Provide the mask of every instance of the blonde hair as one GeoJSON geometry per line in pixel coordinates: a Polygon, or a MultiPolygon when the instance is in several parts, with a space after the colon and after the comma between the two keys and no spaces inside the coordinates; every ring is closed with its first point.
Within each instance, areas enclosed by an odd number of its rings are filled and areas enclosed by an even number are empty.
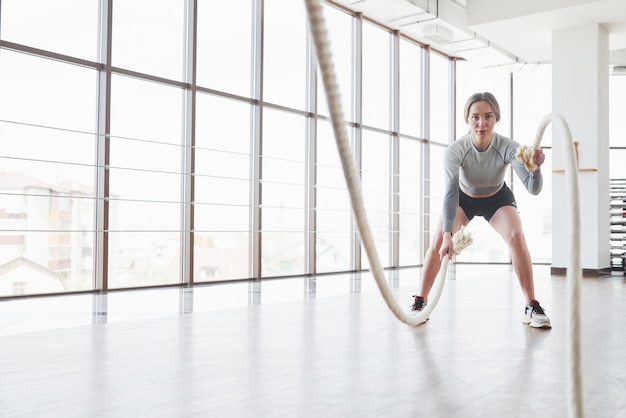
{"type": "Polygon", "coordinates": [[[494,114],[496,118],[496,122],[499,122],[500,118],[500,108],[498,102],[493,94],[489,92],[482,92],[480,93],[476,93],[469,97],[465,104],[464,111],[464,119],[466,123],[469,123],[469,117],[470,107],[475,103],[483,101],[488,103],[492,107],[494,114]]]}

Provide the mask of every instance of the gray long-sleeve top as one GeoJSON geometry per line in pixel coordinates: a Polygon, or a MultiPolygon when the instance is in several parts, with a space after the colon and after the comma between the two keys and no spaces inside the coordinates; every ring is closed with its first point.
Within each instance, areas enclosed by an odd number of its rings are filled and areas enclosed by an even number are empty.
{"type": "Polygon", "coordinates": [[[460,138],[446,148],[444,155],[445,185],[446,189],[443,202],[443,221],[442,230],[452,232],[459,202],[459,187],[472,194],[479,195],[485,195],[497,191],[502,186],[508,165],[512,166],[527,190],[534,195],[540,194],[543,184],[543,179],[540,171],[533,173],[527,171],[523,163],[517,160],[515,156],[521,144],[494,131],[492,140],[487,150],[481,152],[476,149],[469,134],[460,138]]]}

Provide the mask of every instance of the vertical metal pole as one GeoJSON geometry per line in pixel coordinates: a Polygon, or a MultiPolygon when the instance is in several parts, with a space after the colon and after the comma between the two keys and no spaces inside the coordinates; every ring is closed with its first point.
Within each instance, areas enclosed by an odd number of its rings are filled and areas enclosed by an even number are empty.
{"type": "Polygon", "coordinates": [[[262,224],[261,210],[262,196],[261,181],[262,165],[262,128],[263,94],[263,21],[264,0],[256,0],[254,4],[252,27],[253,27],[252,38],[253,43],[252,52],[253,69],[252,74],[252,92],[253,102],[251,110],[251,160],[250,223],[251,238],[249,256],[250,276],[255,279],[260,279],[262,274],[262,238],[261,234],[262,224]]]}
{"type": "MultiPolygon", "coordinates": [[[[451,143],[456,139],[456,119],[457,99],[456,88],[457,60],[453,58],[449,62],[450,75],[449,76],[449,89],[450,93],[449,98],[450,103],[449,110],[449,130],[450,132],[448,142],[451,143]]],[[[456,280],[456,263],[450,263],[448,267],[448,280],[456,280]]]]}
{"type": "MultiPolygon", "coordinates": [[[[513,109],[514,105],[513,101],[514,97],[513,96],[514,92],[513,79],[514,81],[513,73],[510,73],[509,83],[510,95],[509,99],[510,101],[510,114],[506,116],[510,119],[510,130],[508,135],[511,139],[513,136],[513,129],[514,119],[513,117],[514,113],[513,109]]],[[[514,175],[512,165],[509,169],[508,177],[509,177],[508,183],[512,191],[515,192],[514,181],[514,175]]],[[[509,271],[514,271],[513,267],[512,260],[511,252],[509,250],[508,254],[509,271]]]]}
{"type": "Polygon", "coordinates": [[[421,183],[422,215],[420,221],[420,230],[422,231],[421,242],[422,251],[420,256],[422,260],[429,246],[430,236],[430,214],[431,210],[430,203],[430,115],[430,53],[429,49],[422,49],[422,66],[421,73],[422,93],[422,101],[421,105],[422,113],[422,129],[421,136],[426,140],[422,143],[421,162],[421,183]]]}
{"type": "Polygon", "coordinates": [[[509,75],[509,84],[510,98],[509,96],[510,102],[510,114],[506,116],[509,118],[510,122],[510,126],[509,137],[513,137],[514,127],[514,117],[513,119],[514,111],[514,76],[512,72],[509,75]]]}
{"type": "MultiPolygon", "coordinates": [[[[510,130],[507,135],[511,138],[513,137],[514,111],[513,106],[514,108],[514,92],[513,79],[514,81],[513,73],[510,73],[509,78],[509,90],[510,94],[509,98],[510,110],[510,115],[505,115],[510,121],[510,130]]],[[[508,181],[512,191],[514,191],[514,186],[513,182],[514,178],[513,168],[510,166],[509,172],[509,176],[508,181]]]]}
{"type": "Polygon", "coordinates": [[[306,169],[305,176],[305,237],[306,273],[311,274],[316,274],[316,247],[317,225],[316,218],[317,196],[316,192],[317,174],[317,120],[316,116],[317,112],[317,61],[315,47],[311,35],[311,31],[307,29],[307,95],[306,108],[307,112],[306,123],[306,148],[305,165],[306,169]]]}
{"type": "Polygon", "coordinates": [[[96,229],[94,243],[94,288],[101,292],[107,292],[109,288],[109,273],[108,269],[109,253],[108,249],[109,237],[109,172],[110,150],[111,78],[111,51],[112,29],[112,0],[101,0],[100,5],[99,28],[99,59],[103,66],[98,75],[98,88],[96,152],[95,195],[95,223],[96,229]]]}
{"type": "Polygon", "coordinates": [[[194,185],[195,161],[195,125],[196,103],[196,54],[197,20],[197,0],[187,0],[185,13],[185,45],[184,68],[184,79],[190,88],[183,90],[183,133],[181,191],[181,231],[180,244],[181,282],[191,287],[194,283],[193,271],[194,259],[194,213],[195,189],[194,185]]]}
{"type": "Polygon", "coordinates": [[[400,144],[399,136],[400,128],[400,55],[399,51],[400,44],[399,31],[393,31],[391,39],[391,104],[390,113],[391,129],[390,154],[391,158],[390,165],[390,194],[389,223],[390,227],[389,240],[390,244],[389,249],[389,258],[391,267],[398,267],[400,262],[399,260],[400,238],[400,218],[399,214],[400,204],[399,196],[400,180],[399,174],[400,168],[399,164],[400,144]]]}
{"type": "MultiPolygon", "coordinates": [[[[362,71],[363,17],[362,13],[357,13],[353,21],[353,72],[354,76],[353,95],[353,120],[355,123],[353,130],[353,142],[352,147],[354,154],[355,168],[360,173],[362,166],[361,156],[362,132],[362,71]]],[[[353,215],[351,219],[351,269],[356,270],[361,270],[361,248],[357,225],[353,215]]]]}

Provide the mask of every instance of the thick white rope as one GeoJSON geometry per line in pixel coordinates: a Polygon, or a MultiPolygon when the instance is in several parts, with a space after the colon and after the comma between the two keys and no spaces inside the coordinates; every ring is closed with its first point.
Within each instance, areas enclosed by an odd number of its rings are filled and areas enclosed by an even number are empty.
{"type": "MultiPolygon", "coordinates": [[[[333,66],[327,33],[322,12],[322,7],[319,0],[305,0],[310,29],[312,33],[327,99],[333,128],[353,211],[361,239],[370,264],[371,270],[380,291],[388,307],[399,320],[409,325],[418,325],[425,322],[436,305],[443,287],[449,261],[449,257],[444,257],[437,279],[437,285],[434,293],[426,307],[416,315],[409,315],[406,308],[401,308],[396,301],[386,281],[367,219],[363,201],[360,179],[354,164],[352,153],[345,126],[343,113],[333,66]]],[[[454,237],[455,255],[471,243],[471,239],[463,235],[463,230],[459,230],[454,237]]]]}
{"type": "Polygon", "coordinates": [[[554,123],[557,127],[562,139],[566,168],[566,185],[568,197],[568,205],[570,209],[569,244],[569,260],[566,278],[567,282],[567,342],[568,394],[569,416],[579,418],[584,417],[583,389],[581,363],[581,335],[580,300],[580,288],[582,280],[582,271],[580,261],[580,210],[578,176],[578,165],[574,142],[568,125],[562,116],[552,113],[544,117],[539,126],[533,146],[523,146],[518,152],[517,156],[526,166],[530,170],[534,169],[534,164],[530,159],[535,149],[539,147],[545,130],[550,123],[554,123]]]}
{"type": "MultiPolygon", "coordinates": [[[[396,302],[385,280],[383,272],[365,214],[360,181],[354,164],[345,126],[324,19],[322,13],[322,7],[319,0],[305,0],[311,33],[312,33],[327,99],[332,123],[345,177],[349,191],[353,210],[359,231],[375,280],[384,299],[390,309],[398,319],[409,325],[417,325],[425,322],[436,305],[442,291],[449,261],[449,257],[444,257],[437,279],[437,283],[433,296],[424,310],[414,316],[409,316],[396,302]]],[[[534,164],[529,160],[535,148],[539,147],[544,131],[550,122],[554,122],[558,127],[562,135],[565,153],[568,192],[571,211],[570,222],[570,263],[567,271],[568,315],[568,394],[569,416],[579,418],[584,417],[580,360],[581,356],[580,347],[580,284],[582,280],[582,272],[580,266],[580,218],[578,184],[578,170],[574,147],[569,127],[560,115],[550,114],[545,117],[540,124],[533,147],[521,147],[519,154],[529,170],[534,170],[534,164]]],[[[470,238],[464,236],[462,228],[454,237],[455,255],[472,242],[470,238]]]]}

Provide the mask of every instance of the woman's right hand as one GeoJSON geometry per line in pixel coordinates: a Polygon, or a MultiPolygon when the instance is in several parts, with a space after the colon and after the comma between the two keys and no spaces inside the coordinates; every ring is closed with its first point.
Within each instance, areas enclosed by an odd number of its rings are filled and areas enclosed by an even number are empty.
{"type": "Polygon", "coordinates": [[[446,255],[450,258],[452,258],[454,254],[454,244],[452,238],[452,234],[447,231],[443,233],[443,238],[441,246],[439,252],[441,261],[446,255]]]}

